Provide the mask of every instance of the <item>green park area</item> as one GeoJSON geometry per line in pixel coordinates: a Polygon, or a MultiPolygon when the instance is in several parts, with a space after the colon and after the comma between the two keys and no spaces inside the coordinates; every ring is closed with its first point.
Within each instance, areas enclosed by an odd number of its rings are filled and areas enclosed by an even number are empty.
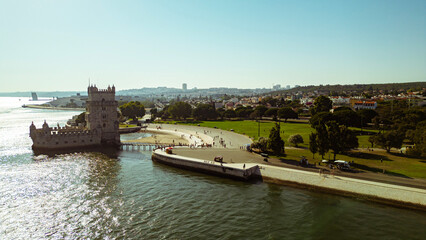
{"type": "Polygon", "coordinates": [[[124,128],[133,127],[137,127],[137,125],[135,124],[119,124],[119,128],[124,128]]]}
{"type": "MultiPolygon", "coordinates": [[[[363,129],[361,134],[361,129],[357,128],[350,128],[360,134],[358,136],[359,147],[344,154],[338,154],[336,159],[343,160],[353,163],[352,165],[355,169],[374,172],[384,172],[391,175],[412,178],[426,178],[426,159],[409,157],[395,150],[388,153],[384,150],[375,148],[373,152],[367,148],[372,146],[368,141],[368,132],[377,132],[377,130],[369,130],[363,129]]],[[[285,156],[279,156],[278,158],[284,161],[299,161],[301,156],[305,156],[311,163],[318,163],[323,159],[317,154],[313,155],[308,149],[309,139],[309,134],[315,130],[309,124],[305,123],[285,122],[280,122],[281,136],[285,142],[285,156]],[[299,134],[303,137],[304,143],[300,144],[298,148],[290,147],[288,140],[290,135],[299,134]]],[[[271,129],[276,123],[273,121],[262,120],[261,122],[250,120],[242,121],[209,121],[191,122],[167,121],[162,123],[179,124],[183,124],[222,129],[246,135],[256,140],[260,137],[268,137],[271,129]]],[[[326,159],[333,159],[332,150],[323,157],[326,159]]]]}
{"type": "MultiPolygon", "coordinates": [[[[271,129],[275,124],[275,122],[266,120],[259,121],[247,120],[241,121],[208,121],[192,122],[170,121],[166,121],[162,123],[166,123],[175,124],[173,123],[206,127],[215,128],[231,131],[248,136],[254,140],[256,140],[260,137],[268,137],[271,129]]],[[[284,122],[280,122],[281,133],[281,137],[284,139],[286,147],[291,145],[287,141],[290,135],[299,134],[304,138],[304,143],[298,145],[301,147],[308,148],[309,134],[315,130],[307,123],[284,122]]],[[[359,143],[360,148],[366,148],[371,145],[368,141],[369,135],[358,135],[359,143]]],[[[376,133],[378,130],[363,130],[364,133],[372,132],[376,133]]],[[[356,131],[362,131],[358,128],[350,128],[356,131]]]]}

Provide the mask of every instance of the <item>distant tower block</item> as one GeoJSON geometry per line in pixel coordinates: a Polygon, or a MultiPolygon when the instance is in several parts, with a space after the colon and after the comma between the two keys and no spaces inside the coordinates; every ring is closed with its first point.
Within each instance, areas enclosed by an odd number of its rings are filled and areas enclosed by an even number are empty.
{"type": "Polygon", "coordinates": [[[187,89],[187,84],[185,83],[182,84],[182,89],[186,91],[187,89]]]}
{"type": "Polygon", "coordinates": [[[38,97],[36,93],[34,92],[32,92],[31,95],[32,95],[32,99],[33,101],[37,101],[38,99],[38,97]]]}

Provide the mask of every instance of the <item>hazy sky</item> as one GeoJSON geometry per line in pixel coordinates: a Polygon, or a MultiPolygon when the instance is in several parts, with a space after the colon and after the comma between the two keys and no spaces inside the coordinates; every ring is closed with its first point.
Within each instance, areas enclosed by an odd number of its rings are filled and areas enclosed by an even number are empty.
{"type": "Polygon", "coordinates": [[[83,90],[87,87],[89,78],[101,88],[113,83],[119,89],[165,86],[172,87],[181,87],[182,83],[187,83],[189,88],[229,87],[248,88],[270,88],[272,84],[291,85],[375,83],[426,81],[426,0],[407,0],[393,1],[357,0],[315,1],[301,0],[290,1],[246,0],[147,1],[135,0],[98,1],[92,0],[0,0],[0,92],[23,91],[83,90]]]}

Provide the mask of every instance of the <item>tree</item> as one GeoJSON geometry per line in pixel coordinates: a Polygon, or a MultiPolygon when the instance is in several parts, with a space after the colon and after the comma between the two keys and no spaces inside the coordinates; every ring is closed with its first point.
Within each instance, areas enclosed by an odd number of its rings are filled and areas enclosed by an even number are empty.
{"type": "Polygon", "coordinates": [[[254,110],[255,111],[257,116],[260,117],[264,116],[266,111],[269,109],[267,107],[263,105],[258,105],[260,106],[256,106],[254,110]]]}
{"type": "Polygon", "coordinates": [[[328,131],[328,135],[330,146],[330,148],[333,152],[334,156],[334,160],[336,159],[336,155],[351,149],[354,148],[358,147],[358,140],[354,132],[353,132],[343,125],[339,125],[337,122],[333,121],[329,122],[327,130],[328,131]]]}
{"type": "Polygon", "coordinates": [[[285,120],[286,123],[287,121],[287,119],[290,118],[298,118],[298,114],[289,107],[283,107],[278,110],[278,117],[280,118],[284,118],[285,120]]]}
{"type": "Polygon", "coordinates": [[[318,151],[317,138],[317,134],[312,132],[309,136],[309,149],[312,153],[313,154],[313,158],[315,158],[315,153],[319,152],[318,151]]]}
{"type": "Polygon", "coordinates": [[[183,102],[177,102],[169,106],[168,111],[171,116],[175,119],[181,119],[181,118],[185,119],[190,116],[191,116],[192,110],[191,106],[187,103],[183,102]]]}
{"type": "Polygon", "coordinates": [[[170,116],[170,114],[168,110],[169,109],[169,105],[166,105],[162,110],[157,113],[157,116],[164,120],[169,118],[170,116]]]}
{"type": "Polygon", "coordinates": [[[224,112],[224,117],[228,119],[235,118],[237,116],[235,111],[231,109],[229,109],[224,112]]]}
{"type": "Polygon", "coordinates": [[[298,147],[298,144],[303,143],[304,143],[303,137],[299,134],[294,134],[296,135],[291,135],[288,140],[288,142],[292,144],[296,147],[298,147]]]}
{"type": "Polygon", "coordinates": [[[284,142],[281,137],[280,134],[280,128],[279,124],[275,123],[275,125],[270,131],[268,142],[268,148],[272,150],[273,153],[277,155],[281,154],[285,152],[284,147],[284,142]]]}
{"type": "Polygon", "coordinates": [[[336,120],[333,114],[329,112],[321,112],[316,114],[310,119],[310,123],[313,128],[316,128],[318,125],[322,124],[326,124],[330,121],[336,120]]]}
{"type": "Polygon", "coordinates": [[[360,118],[358,114],[352,110],[348,110],[346,109],[344,110],[336,111],[333,113],[334,117],[339,124],[342,125],[355,127],[353,126],[359,126],[360,124],[360,118]]]}
{"type": "Polygon", "coordinates": [[[86,112],[82,112],[84,113],[79,114],[75,121],[75,122],[77,125],[78,126],[79,124],[83,124],[81,125],[86,126],[86,122],[85,118],[86,112]]]}
{"type": "Polygon", "coordinates": [[[328,97],[324,96],[320,96],[316,98],[314,102],[314,106],[311,109],[311,115],[313,116],[318,113],[321,112],[329,112],[332,107],[332,102],[328,97]]]}
{"type": "Polygon", "coordinates": [[[152,121],[155,120],[158,114],[158,112],[157,108],[153,107],[153,109],[152,107],[150,111],[151,115],[151,119],[152,121]]]}
{"type": "Polygon", "coordinates": [[[249,119],[258,119],[260,120],[262,116],[260,114],[258,111],[254,110],[254,111],[250,113],[249,119]]]}
{"type": "Polygon", "coordinates": [[[315,142],[316,140],[317,149],[319,154],[324,158],[324,155],[328,152],[330,148],[330,144],[328,136],[327,128],[326,128],[325,124],[320,124],[315,128],[316,132],[315,137],[316,137],[315,142]]]}
{"type": "Polygon", "coordinates": [[[136,121],[138,117],[143,117],[145,114],[145,110],[144,105],[143,105],[138,101],[133,101],[129,102],[120,106],[119,108],[123,116],[127,117],[136,121]]]}
{"type": "Polygon", "coordinates": [[[377,112],[371,109],[360,109],[362,110],[358,110],[357,113],[360,117],[361,123],[362,121],[362,125],[364,125],[368,123],[371,123],[373,118],[377,116],[378,114],[377,112]]]}
{"type": "Polygon", "coordinates": [[[264,105],[268,104],[273,107],[276,107],[277,105],[278,99],[270,97],[270,96],[263,98],[261,101],[262,104],[264,105]]]}
{"type": "Polygon", "coordinates": [[[278,115],[278,108],[269,108],[264,114],[265,116],[272,117],[270,116],[274,117],[277,117],[278,115]]]}
{"type": "Polygon", "coordinates": [[[369,143],[370,141],[371,147],[372,149],[374,146],[375,140],[375,136],[373,135],[374,136],[369,136],[368,141],[369,143]]]}
{"type": "Polygon", "coordinates": [[[336,108],[333,110],[334,113],[340,111],[348,110],[352,111],[353,110],[349,107],[345,106],[341,106],[336,108]]]}
{"type": "Polygon", "coordinates": [[[412,140],[414,143],[414,147],[410,149],[406,152],[410,155],[426,157],[426,121],[421,121],[423,122],[418,123],[416,129],[413,131],[412,140]]]}
{"type": "Polygon", "coordinates": [[[235,110],[237,117],[242,118],[248,118],[253,111],[254,110],[248,107],[239,107],[235,110]]]}
{"type": "Polygon", "coordinates": [[[401,148],[404,137],[405,134],[400,133],[394,130],[389,130],[391,131],[387,131],[384,133],[379,133],[375,138],[375,143],[384,149],[388,152],[390,152],[391,148],[401,148]]]}
{"type": "Polygon", "coordinates": [[[193,114],[194,119],[199,120],[214,120],[216,119],[218,115],[214,107],[210,104],[201,104],[201,103],[197,105],[197,106],[193,111],[192,116],[193,114]]]}
{"type": "Polygon", "coordinates": [[[220,117],[221,120],[223,120],[224,116],[225,109],[224,108],[220,108],[216,110],[218,117],[220,117]]]}
{"type": "Polygon", "coordinates": [[[262,152],[266,152],[267,151],[268,143],[268,139],[264,138],[265,137],[260,137],[257,141],[251,144],[251,148],[255,148],[261,150],[262,152]]]}

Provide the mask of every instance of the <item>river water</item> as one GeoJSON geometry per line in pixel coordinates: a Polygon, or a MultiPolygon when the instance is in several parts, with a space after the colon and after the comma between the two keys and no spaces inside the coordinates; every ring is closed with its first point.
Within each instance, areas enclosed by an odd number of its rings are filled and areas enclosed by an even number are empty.
{"type": "MultiPolygon", "coordinates": [[[[373,203],[360,199],[342,197],[283,186],[261,183],[246,183],[177,169],[152,162],[148,151],[123,151],[112,157],[101,153],[84,153],[66,154],[50,157],[42,155],[34,156],[31,149],[32,142],[28,135],[31,120],[40,128],[45,118],[50,125],[64,125],[67,120],[80,112],[44,110],[21,108],[21,104],[29,104],[27,98],[0,98],[0,239],[426,239],[426,213],[373,203]]],[[[143,137],[140,133],[123,135],[122,139],[143,137]]]]}

